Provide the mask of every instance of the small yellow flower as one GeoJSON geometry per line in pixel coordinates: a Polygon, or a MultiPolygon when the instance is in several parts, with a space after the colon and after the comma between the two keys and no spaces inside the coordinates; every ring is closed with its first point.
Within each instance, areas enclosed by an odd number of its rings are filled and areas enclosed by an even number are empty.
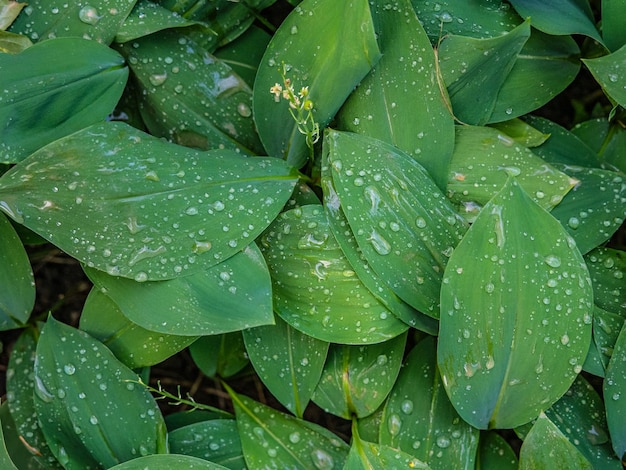
{"type": "Polygon", "coordinates": [[[275,95],[274,96],[275,101],[277,102],[280,100],[280,96],[282,92],[283,94],[282,86],[278,83],[275,84],[275,85],[270,88],[270,92],[275,95]]]}
{"type": "Polygon", "coordinates": [[[309,111],[313,109],[314,105],[313,101],[312,101],[308,99],[306,100],[305,100],[303,105],[303,109],[309,111]]]}
{"type": "Polygon", "coordinates": [[[298,93],[301,98],[308,96],[309,91],[308,86],[305,86],[300,89],[299,93],[298,93]]]}

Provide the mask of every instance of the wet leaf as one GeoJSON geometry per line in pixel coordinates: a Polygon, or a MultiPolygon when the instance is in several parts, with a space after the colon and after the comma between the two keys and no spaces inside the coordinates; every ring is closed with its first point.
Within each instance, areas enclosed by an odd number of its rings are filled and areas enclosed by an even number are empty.
{"type": "Polygon", "coordinates": [[[480,435],[479,446],[479,450],[476,467],[476,470],[518,470],[518,460],[515,453],[505,439],[495,432],[491,431],[482,431],[480,435]]]}
{"type": "Polygon", "coordinates": [[[301,418],[320,379],[327,355],[329,344],[302,333],[295,329],[278,317],[275,325],[243,330],[243,336],[248,356],[259,377],[272,394],[277,398],[279,402],[295,415],[301,418]]]}
{"type": "Polygon", "coordinates": [[[626,9],[626,1],[622,0],[602,0],[601,4],[602,20],[602,34],[606,47],[612,52],[619,49],[626,44],[626,29],[623,28],[622,16],[626,9]]]}
{"type": "Polygon", "coordinates": [[[427,470],[432,468],[409,454],[387,446],[361,440],[357,433],[353,433],[352,445],[344,469],[349,470],[383,469],[390,470],[399,470],[409,468],[422,469],[427,470]]]}
{"type": "Polygon", "coordinates": [[[217,377],[228,378],[238,373],[249,364],[241,331],[217,335],[203,336],[190,345],[189,350],[194,362],[202,372],[204,374],[210,377],[217,377]]]}
{"type": "Polygon", "coordinates": [[[516,142],[526,147],[530,148],[538,146],[544,143],[550,136],[550,134],[543,133],[519,118],[509,120],[489,125],[502,133],[512,138],[516,142]]]}
{"type": "MultiPolygon", "coordinates": [[[[110,44],[115,36],[118,29],[134,6],[137,0],[102,0],[90,3],[79,0],[70,0],[62,2],[54,0],[44,0],[35,2],[30,2],[11,26],[9,31],[26,35],[34,41],[42,41],[59,37],[70,37],[90,39],[103,44],[110,44]]],[[[62,52],[50,53],[56,59],[61,58],[62,52]]]]}
{"type": "Polygon", "coordinates": [[[85,302],[80,318],[80,329],[86,332],[106,345],[123,364],[132,369],[154,365],[165,360],[188,346],[196,339],[192,336],[180,336],[153,332],[145,329],[133,323],[125,317],[119,308],[111,298],[95,287],[90,292],[85,302]]]}
{"type": "Polygon", "coordinates": [[[281,24],[269,44],[260,65],[254,88],[254,115],[260,137],[269,155],[281,157],[298,168],[305,164],[309,153],[306,144],[305,136],[301,134],[290,112],[289,104],[284,100],[276,102],[269,89],[277,83],[282,83],[280,72],[283,61],[288,69],[288,75],[296,91],[308,85],[310,98],[314,104],[313,116],[322,128],[327,125],[355,87],[378,61],[381,55],[376,42],[372,20],[367,0],[358,0],[351,2],[339,2],[335,0],[303,0],[281,24]]]}
{"type": "Polygon", "coordinates": [[[4,286],[0,298],[0,331],[20,327],[27,322],[35,302],[35,287],[33,274],[28,256],[20,239],[8,219],[4,216],[0,216],[0,286],[4,286]]]}
{"type": "Polygon", "coordinates": [[[220,465],[225,468],[238,469],[246,468],[236,420],[230,419],[214,419],[188,425],[169,432],[168,439],[171,454],[180,454],[200,458],[220,465]]]}
{"type": "Polygon", "coordinates": [[[21,436],[23,440],[19,445],[22,449],[29,450],[30,458],[35,462],[30,466],[37,468],[38,464],[42,468],[58,469],[62,468],[52,453],[46,441],[37,417],[33,395],[35,388],[34,371],[38,332],[32,328],[26,328],[14,344],[6,373],[6,386],[7,394],[6,398],[16,432],[16,436],[21,436]]]}
{"type": "Polygon", "coordinates": [[[594,309],[593,330],[593,342],[589,354],[596,357],[587,357],[591,364],[587,364],[589,368],[585,367],[585,370],[601,377],[605,377],[605,371],[613,352],[618,337],[624,321],[624,317],[614,313],[608,312],[596,306],[594,309]]]}
{"type": "Polygon", "coordinates": [[[8,0],[3,0],[0,4],[0,30],[6,30],[10,26],[21,11],[28,4],[24,3],[19,3],[18,1],[8,0]]]}
{"type": "Polygon", "coordinates": [[[308,205],[282,213],[261,237],[260,244],[272,277],[274,311],[291,326],[308,335],[323,341],[350,344],[376,343],[395,337],[409,328],[394,316],[370,292],[356,275],[333,236],[323,209],[320,205],[308,205]]]}
{"type": "Polygon", "coordinates": [[[124,316],[134,323],[148,330],[170,335],[191,336],[214,335],[273,323],[270,280],[268,270],[256,245],[252,244],[243,251],[214,267],[191,275],[165,281],[139,283],[133,280],[111,276],[95,269],[85,268],[86,272],[94,284],[116,304],[124,316]]]}
{"type": "Polygon", "coordinates": [[[332,203],[341,206],[359,247],[370,266],[400,298],[416,309],[434,318],[439,316],[439,296],[441,277],[448,258],[465,231],[467,226],[460,216],[456,213],[425,170],[409,156],[384,142],[364,136],[345,132],[327,131],[324,144],[325,149],[324,166],[330,167],[330,174],[338,199],[332,203]]]}
{"type": "Polygon", "coordinates": [[[243,249],[267,227],[289,198],[298,177],[282,160],[269,158],[247,158],[228,151],[199,152],[162,141],[121,123],[111,122],[93,126],[60,140],[38,152],[0,177],[0,209],[84,263],[113,275],[134,278],[139,281],[169,279],[202,271],[223,261],[243,249]]]}
{"type": "Polygon", "coordinates": [[[322,169],[322,186],[324,193],[324,206],[331,229],[344,254],[358,277],[374,296],[401,321],[415,328],[433,335],[437,335],[438,325],[437,320],[418,311],[399,298],[380,276],[376,274],[362,253],[350,228],[340,203],[330,175],[330,169],[326,164],[322,169]]]}
{"type": "Polygon", "coordinates": [[[596,152],[603,168],[610,169],[619,169],[622,173],[626,173],[626,129],[622,128],[618,122],[613,121],[609,122],[607,118],[592,119],[576,125],[571,131],[575,135],[594,151],[596,152]]]}
{"type": "Polygon", "coordinates": [[[482,125],[489,122],[500,90],[514,65],[520,52],[530,35],[530,23],[526,21],[508,33],[495,38],[479,39],[453,35],[444,39],[438,49],[438,53],[441,72],[449,94],[454,115],[462,122],[474,125],[482,125]]]}
{"type": "Polygon", "coordinates": [[[314,424],[277,411],[242,395],[235,394],[230,388],[226,386],[233,401],[243,451],[247,466],[252,469],[269,468],[319,468],[323,469],[342,468],[348,453],[348,446],[335,435],[326,429],[314,424]]]}
{"type": "Polygon", "coordinates": [[[103,120],[113,109],[123,91],[128,75],[128,70],[123,64],[123,59],[117,52],[96,42],[75,38],[60,38],[46,41],[28,48],[18,54],[0,54],[0,89],[13,90],[0,95],[0,161],[10,163],[18,162],[46,144],[103,120]]]}
{"type": "Polygon", "coordinates": [[[19,470],[25,468],[32,470],[46,470],[45,464],[41,464],[34,459],[38,458],[28,451],[28,450],[19,439],[17,431],[12,419],[6,401],[0,407],[0,464],[8,470],[19,470]],[[2,455],[6,452],[6,455],[2,455]]]}
{"type": "Polygon", "coordinates": [[[593,21],[593,15],[589,3],[585,0],[553,0],[550,2],[543,2],[539,0],[511,0],[510,2],[519,14],[521,16],[525,18],[531,17],[533,27],[552,35],[560,35],[583,34],[589,36],[602,44],[602,39],[593,21]]]}
{"type": "Polygon", "coordinates": [[[404,334],[383,343],[363,346],[331,345],[321,378],[313,396],[313,401],[325,411],[349,420],[353,416],[362,418],[375,412],[385,399],[391,390],[399,372],[407,336],[404,334]]]}
{"type": "Polygon", "coordinates": [[[170,30],[160,32],[122,45],[121,50],[128,62],[138,89],[140,111],[147,127],[153,135],[166,138],[180,144],[205,150],[212,149],[229,149],[248,154],[263,154],[263,148],[258,138],[252,116],[252,92],[248,86],[227,64],[213,56],[180,30],[170,30]]]}
{"type": "Polygon", "coordinates": [[[626,421],[626,369],[623,367],[626,362],[626,322],[622,328],[614,348],[612,356],[606,371],[606,375],[603,386],[603,392],[605,400],[606,416],[609,431],[613,449],[617,455],[623,459],[626,454],[626,428],[623,426],[626,421]]]}
{"type": "Polygon", "coordinates": [[[195,457],[186,455],[168,454],[160,454],[156,455],[150,455],[137,458],[120,464],[110,468],[109,470],[171,470],[177,468],[183,468],[191,470],[218,470],[227,469],[227,467],[195,457]]]}
{"type": "Polygon", "coordinates": [[[145,36],[166,29],[184,27],[199,24],[198,22],[188,20],[156,3],[146,0],[139,0],[119,28],[115,36],[116,43],[122,43],[145,36]]]}
{"type": "Polygon", "coordinates": [[[12,460],[6,445],[4,437],[3,427],[0,425],[0,464],[4,470],[20,470],[15,465],[12,460]]]}
{"type": "Polygon", "coordinates": [[[569,165],[555,164],[556,168],[566,172],[578,181],[576,185],[550,213],[557,219],[574,239],[581,253],[585,254],[597,246],[610,239],[623,223],[626,216],[626,188],[623,175],[617,172],[593,168],[586,168],[569,165]]]}
{"type": "Polygon", "coordinates": [[[609,312],[619,315],[626,320],[626,286],[623,279],[626,275],[626,254],[624,251],[603,247],[598,247],[585,255],[585,260],[587,264],[593,284],[594,292],[594,301],[597,306],[609,312]]]}
{"type": "Polygon", "coordinates": [[[469,423],[480,429],[514,427],[526,423],[557,400],[569,387],[581,369],[590,344],[593,300],[591,281],[584,261],[571,238],[556,220],[530,199],[514,178],[510,178],[505,186],[483,209],[451,257],[445,272],[441,293],[441,310],[438,363],[446,389],[458,413],[469,423]]]}
{"type": "Polygon", "coordinates": [[[436,363],[436,345],[434,337],[427,337],[416,345],[407,357],[392,391],[386,403],[380,429],[380,443],[399,449],[427,463],[434,470],[474,468],[478,446],[479,432],[460,418],[448,398],[442,383],[436,363]]]}
{"type": "Polygon", "coordinates": [[[575,468],[581,470],[594,468],[585,458],[567,439],[544,413],[541,413],[535,424],[527,436],[520,450],[520,455],[519,470],[526,470],[548,468],[562,470],[575,468]]]}
{"type": "Polygon", "coordinates": [[[626,74],[626,44],[616,51],[610,54],[600,57],[592,59],[581,59],[585,65],[589,69],[596,80],[602,87],[606,94],[613,100],[623,107],[626,107],[626,90],[623,83],[623,78],[626,74]]]}
{"type": "Polygon", "coordinates": [[[527,193],[544,209],[549,210],[559,203],[577,181],[566,174],[549,165],[524,146],[520,145],[507,135],[491,127],[456,126],[456,143],[448,178],[448,198],[459,207],[459,212],[471,220],[477,215],[481,207],[491,199],[504,185],[509,174],[514,176],[527,193]]]}
{"type": "Polygon", "coordinates": [[[447,96],[443,97],[437,75],[435,57],[425,32],[409,1],[403,0],[392,7],[378,2],[372,12],[378,41],[383,55],[372,71],[366,76],[344,104],[337,118],[337,125],[340,129],[370,136],[394,145],[411,156],[427,170],[440,189],[444,190],[450,161],[454,145],[454,122],[448,107],[447,96]]]}
{"type": "Polygon", "coordinates": [[[60,463],[67,469],[83,469],[93,467],[110,467],[138,456],[166,451],[165,423],[155,401],[146,389],[132,382],[137,380],[137,375],[117,360],[108,349],[85,333],[63,324],[50,317],[43,329],[37,346],[35,368],[35,406],[39,422],[48,444],[60,463]]]}

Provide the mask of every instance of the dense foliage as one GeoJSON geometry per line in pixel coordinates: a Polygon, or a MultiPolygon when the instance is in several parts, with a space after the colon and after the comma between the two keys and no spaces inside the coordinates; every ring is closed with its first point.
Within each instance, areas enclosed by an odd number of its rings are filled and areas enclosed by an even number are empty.
{"type": "Polygon", "coordinates": [[[552,0],[342,0],[164,0],[36,1],[28,4],[0,1],[0,330],[21,330],[6,368],[6,400],[0,408],[0,465],[6,469],[336,468],[529,469],[534,468],[621,469],[626,455],[626,253],[617,238],[626,215],[626,0],[552,0]],[[36,285],[25,246],[45,242],[77,260],[93,285],[76,327],[50,315],[32,315],[36,285]],[[150,369],[187,348],[197,366],[227,389],[235,414],[150,386],[150,369]],[[284,411],[232,390],[233,383],[244,374],[256,374],[284,411]],[[327,414],[352,421],[350,437],[303,417],[311,401],[327,414]],[[156,400],[162,396],[193,405],[194,411],[164,415],[156,400]],[[568,129],[544,117],[564,103],[572,108],[568,129]],[[585,89],[586,101],[569,98],[568,89],[585,89]]]}

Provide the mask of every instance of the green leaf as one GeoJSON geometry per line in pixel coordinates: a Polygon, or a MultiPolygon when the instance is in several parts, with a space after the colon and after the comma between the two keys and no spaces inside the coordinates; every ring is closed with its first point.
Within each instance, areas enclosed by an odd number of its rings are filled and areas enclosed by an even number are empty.
{"type": "Polygon", "coordinates": [[[423,469],[427,470],[431,468],[425,463],[421,461],[409,454],[385,445],[381,445],[365,441],[360,438],[356,425],[353,422],[353,433],[352,442],[348,458],[344,467],[345,470],[365,470],[374,469],[397,470],[409,468],[423,469]]]}
{"type": "Polygon", "coordinates": [[[4,437],[3,427],[4,426],[0,425],[0,464],[4,470],[20,470],[15,465],[12,460],[7,447],[4,437]]]}
{"type": "Polygon", "coordinates": [[[4,31],[0,31],[0,53],[16,54],[20,53],[28,47],[32,46],[32,42],[25,36],[4,31]]]}
{"type": "Polygon", "coordinates": [[[128,69],[123,66],[123,58],[115,51],[94,41],[75,38],[59,38],[45,41],[28,48],[18,54],[0,54],[0,89],[11,89],[13,93],[0,95],[0,145],[1,161],[9,163],[18,162],[46,144],[105,119],[120,98],[128,77],[128,69]]]}
{"type": "Polygon", "coordinates": [[[285,158],[292,165],[299,168],[305,164],[308,156],[305,137],[301,134],[290,112],[289,104],[283,100],[276,103],[269,89],[276,83],[282,83],[280,72],[282,62],[288,67],[288,76],[296,91],[305,86],[309,86],[309,96],[314,104],[313,116],[322,128],[327,125],[356,85],[364,78],[381,56],[375,37],[374,30],[367,0],[348,2],[332,0],[304,0],[281,24],[267,47],[256,78],[253,101],[254,115],[260,137],[269,155],[285,158]]]}
{"type": "Polygon", "coordinates": [[[617,172],[591,168],[576,167],[571,165],[555,164],[556,168],[566,172],[578,181],[576,185],[550,213],[557,219],[574,239],[581,253],[585,254],[597,246],[610,239],[623,223],[626,216],[626,188],[623,175],[617,172]]]}
{"type": "Polygon", "coordinates": [[[298,178],[291,168],[278,158],[247,158],[228,151],[199,152],[165,142],[121,123],[110,122],[93,126],[58,141],[37,152],[0,178],[0,209],[84,263],[113,275],[134,278],[139,281],[169,279],[206,270],[239,252],[260,234],[271,222],[288,199],[298,178]]]}
{"type": "Polygon", "coordinates": [[[526,423],[557,400],[569,387],[580,370],[590,344],[593,300],[591,281],[584,261],[571,238],[554,218],[530,199],[514,178],[510,178],[503,188],[483,209],[451,257],[445,272],[441,292],[441,310],[438,363],[446,389],[456,410],[467,422],[480,429],[514,427],[526,423]]]}
{"type": "Polygon", "coordinates": [[[444,39],[439,47],[439,61],[443,78],[448,90],[454,115],[462,122],[475,125],[482,125],[490,121],[499,92],[516,61],[519,54],[530,35],[530,23],[526,21],[508,33],[495,38],[481,39],[459,36],[450,36],[444,39]]]}
{"type": "Polygon", "coordinates": [[[364,136],[345,132],[327,131],[324,144],[325,152],[323,166],[328,166],[338,199],[331,203],[341,206],[360,249],[374,272],[383,279],[400,298],[416,309],[434,318],[439,316],[439,294],[442,273],[448,258],[465,231],[467,226],[460,216],[456,213],[425,170],[408,155],[381,141],[364,136]]]}
{"type": "Polygon", "coordinates": [[[261,237],[260,244],[272,277],[274,311],[293,327],[306,334],[322,341],[349,344],[377,343],[394,337],[405,331],[408,327],[394,316],[370,292],[356,275],[333,236],[323,209],[320,205],[308,205],[282,213],[261,237]]]}
{"type": "Polygon", "coordinates": [[[550,210],[561,201],[577,181],[551,166],[528,149],[516,142],[509,136],[489,127],[457,126],[455,150],[450,167],[447,196],[467,218],[472,219],[478,212],[504,185],[509,174],[515,175],[520,184],[533,200],[546,210],[550,210]]]}
{"type": "Polygon", "coordinates": [[[37,346],[35,368],[35,406],[39,422],[48,444],[60,463],[67,469],[83,469],[91,467],[103,467],[108,468],[141,455],[164,452],[166,448],[165,424],[155,401],[146,389],[135,385],[138,376],[117,360],[108,349],[85,333],[49,318],[43,329],[37,346]]]}
{"type": "Polygon", "coordinates": [[[22,448],[28,449],[35,466],[39,465],[43,468],[57,469],[61,467],[52,453],[46,441],[37,417],[33,395],[35,388],[34,372],[38,332],[32,328],[27,328],[20,335],[13,347],[6,374],[7,403],[16,429],[16,435],[22,436],[23,441],[18,445],[22,448]]]}
{"type": "Polygon", "coordinates": [[[207,376],[227,378],[235,375],[247,366],[249,362],[241,332],[235,332],[209,336],[203,336],[190,345],[189,351],[196,366],[207,376]]]}
{"type": "Polygon", "coordinates": [[[366,346],[331,345],[321,378],[313,396],[313,401],[325,411],[344,418],[349,419],[353,416],[362,418],[375,412],[386,398],[393,386],[400,369],[407,335],[405,334],[385,342],[366,346]]]}
{"type": "Polygon", "coordinates": [[[626,10],[626,0],[602,0],[601,4],[602,20],[602,34],[606,47],[613,52],[619,49],[626,44],[626,30],[623,26],[623,15],[626,10]]]}
{"type": "Polygon", "coordinates": [[[446,395],[436,364],[436,345],[434,337],[428,337],[418,343],[408,355],[392,391],[385,405],[380,432],[380,443],[399,449],[427,463],[434,470],[456,468],[462,469],[474,468],[478,446],[479,432],[460,418],[446,395]]]}
{"type": "Polygon", "coordinates": [[[35,302],[35,287],[33,274],[28,256],[20,239],[8,219],[0,215],[0,286],[4,286],[0,298],[0,331],[19,327],[27,322],[35,302]]]}
{"type": "Polygon", "coordinates": [[[584,369],[599,376],[605,377],[605,371],[613,352],[615,345],[624,322],[624,317],[604,310],[596,306],[594,309],[593,330],[593,342],[589,354],[595,354],[595,358],[588,358],[592,363],[588,364],[591,369],[584,369]]]}
{"type": "Polygon", "coordinates": [[[21,11],[28,4],[24,3],[19,3],[18,1],[8,0],[3,0],[0,3],[0,30],[4,31],[10,26],[17,17],[21,11]]]}
{"type": "Polygon", "coordinates": [[[236,394],[226,385],[234,405],[242,447],[247,466],[252,469],[271,468],[319,468],[323,469],[342,468],[348,452],[348,446],[335,435],[326,429],[314,424],[277,411],[242,395],[236,394]]]}
{"type": "Polygon", "coordinates": [[[498,92],[496,101],[489,122],[498,122],[508,120],[514,117],[522,116],[543,106],[566,89],[569,84],[576,78],[581,66],[579,59],[580,51],[576,43],[570,36],[550,36],[532,28],[530,37],[519,53],[516,61],[498,92]],[[543,86],[536,86],[539,82],[543,86]]]}
{"type": "Polygon", "coordinates": [[[626,74],[626,44],[616,51],[607,55],[593,59],[582,59],[583,62],[591,72],[594,77],[609,97],[623,107],[626,107],[626,90],[623,83],[623,78],[626,74]]]}
{"type": "Polygon", "coordinates": [[[383,56],[374,68],[364,79],[350,96],[337,116],[337,126],[341,129],[370,136],[394,145],[411,156],[427,170],[440,189],[444,190],[448,168],[454,145],[454,121],[448,108],[447,97],[442,96],[442,90],[438,81],[435,57],[426,34],[408,0],[404,0],[389,8],[378,2],[372,12],[378,40],[383,56]]]}
{"type": "Polygon", "coordinates": [[[4,463],[0,457],[0,461],[7,470],[21,469],[36,470],[45,470],[52,467],[47,467],[45,464],[39,463],[37,456],[32,454],[26,446],[19,440],[19,436],[15,424],[12,419],[6,401],[0,407],[0,430],[2,434],[2,440],[0,446],[3,445],[7,452],[7,458],[4,463]]]}
{"type": "Polygon", "coordinates": [[[158,455],[150,455],[137,458],[109,468],[109,470],[169,470],[181,468],[192,470],[218,470],[227,469],[227,467],[195,457],[186,455],[168,454],[162,454],[158,455]]]}
{"type": "Polygon", "coordinates": [[[624,367],[626,360],[626,322],[622,328],[614,348],[612,356],[606,371],[606,375],[603,386],[603,392],[605,400],[606,416],[609,431],[613,448],[616,454],[624,460],[626,453],[626,428],[623,426],[626,421],[626,371],[624,367]]]}
{"type": "Polygon", "coordinates": [[[86,332],[106,345],[123,364],[132,369],[151,366],[163,361],[188,346],[196,339],[192,336],[180,336],[168,334],[157,333],[145,329],[133,323],[125,317],[120,309],[111,298],[95,287],[90,292],[85,302],[80,319],[80,329],[86,332]]]}
{"type": "Polygon", "coordinates": [[[549,2],[544,2],[540,0],[510,0],[510,2],[520,15],[525,18],[530,17],[533,27],[548,34],[555,35],[560,35],[583,34],[592,38],[601,43],[602,39],[593,21],[593,15],[588,0],[553,0],[549,2]]]}
{"type": "Polygon", "coordinates": [[[243,330],[243,336],[248,356],[259,377],[272,394],[277,398],[279,402],[298,417],[302,417],[315,388],[319,382],[327,355],[329,343],[314,338],[298,331],[278,317],[275,325],[243,330]]]}
{"type": "Polygon", "coordinates": [[[94,284],[108,296],[118,307],[123,315],[133,322],[147,330],[171,335],[192,336],[212,335],[241,330],[245,328],[273,323],[270,277],[262,256],[254,243],[243,251],[216,266],[194,274],[166,281],[139,283],[129,279],[110,276],[103,272],[85,267],[86,272],[94,284]]]}
{"type": "Polygon", "coordinates": [[[619,169],[622,173],[626,173],[626,129],[622,128],[617,119],[610,122],[605,118],[599,118],[586,121],[575,126],[571,131],[575,135],[594,151],[598,154],[599,159],[605,169],[619,169]]]}
{"type": "Polygon", "coordinates": [[[581,470],[594,468],[589,462],[567,439],[559,430],[551,420],[542,412],[526,438],[520,450],[520,455],[519,470],[528,470],[549,468],[557,470],[563,470],[575,468],[581,470]]]}
{"type": "Polygon", "coordinates": [[[518,470],[518,460],[515,453],[505,439],[497,433],[493,431],[484,431],[480,433],[479,450],[476,467],[476,470],[518,470]]]}
{"type": "Polygon", "coordinates": [[[191,424],[177,429],[168,433],[168,439],[171,454],[180,454],[204,459],[223,466],[224,468],[239,469],[245,468],[245,464],[237,423],[234,419],[214,419],[191,424]]]}
{"type": "MultiPolygon", "coordinates": [[[[88,3],[80,0],[69,0],[62,3],[54,0],[44,0],[29,3],[10,28],[11,32],[27,35],[31,40],[44,42],[52,38],[71,37],[89,39],[107,45],[112,42],[118,29],[134,6],[137,0],[101,0],[97,2],[88,3]]],[[[50,54],[55,60],[62,59],[62,51],[50,54]]],[[[61,66],[60,70],[64,70],[61,66]]]]}
{"type": "Polygon", "coordinates": [[[437,335],[438,325],[437,320],[418,311],[399,298],[381,277],[377,275],[361,252],[353,233],[349,228],[348,222],[343,211],[331,178],[329,165],[324,165],[322,169],[322,178],[321,182],[324,194],[324,206],[331,229],[344,254],[358,277],[374,296],[401,321],[415,328],[433,335],[437,335]]]}
{"type": "Polygon", "coordinates": [[[139,0],[119,28],[115,36],[116,43],[122,43],[145,36],[166,29],[184,27],[199,24],[198,22],[188,20],[169,10],[156,3],[146,0],[139,0]]]}
{"type": "Polygon", "coordinates": [[[252,92],[244,81],[224,62],[216,58],[180,30],[167,30],[119,46],[130,67],[134,82],[137,86],[141,114],[151,134],[168,139],[180,144],[205,150],[212,149],[229,149],[248,154],[263,154],[263,148],[257,134],[252,116],[252,92]]]}
{"type": "Polygon", "coordinates": [[[617,314],[626,319],[626,286],[623,279],[626,275],[626,252],[610,248],[602,247],[598,247],[585,255],[585,260],[587,264],[593,284],[595,304],[606,311],[617,314]]]}
{"type": "Polygon", "coordinates": [[[509,120],[489,125],[515,140],[518,143],[526,147],[530,148],[538,146],[544,143],[550,136],[550,134],[543,133],[519,118],[509,120]]]}

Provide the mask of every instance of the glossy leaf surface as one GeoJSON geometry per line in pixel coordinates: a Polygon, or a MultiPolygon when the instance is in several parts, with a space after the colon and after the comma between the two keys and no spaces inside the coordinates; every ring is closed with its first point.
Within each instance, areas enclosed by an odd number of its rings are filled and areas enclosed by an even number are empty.
{"type": "Polygon", "coordinates": [[[626,361],[626,323],[625,323],[616,342],[611,359],[607,368],[605,380],[603,386],[603,391],[607,416],[607,422],[613,448],[616,454],[623,459],[626,454],[626,428],[623,426],[626,421],[626,370],[623,365],[626,361]]]}
{"type": "Polygon", "coordinates": [[[20,468],[29,468],[33,470],[44,470],[45,466],[37,462],[36,459],[19,440],[17,431],[8,409],[7,403],[5,401],[0,408],[0,445],[0,463],[8,470],[20,470],[20,468]]]}
{"type": "Polygon", "coordinates": [[[577,449],[573,444],[571,444],[555,425],[545,414],[541,413],[539,417],[524,441],[520,451],[520,455],[519,470],[527,470],[545,468],[551,468],[560,470],[564,470],[574,468],[582,470],[590,470],[594,468],[577,449]]]}
{"type": "Polygon", "coordinates": [[[247,354],[258,375],[269,390],[280,402],[284,406],[295,415],[301,418],[320,379],[328,351],[329,344],[300,332],[278,317],[275,325],[243,330],[243,335],[247,354]]]}
{"type": "Polygon", "coordinates": [[[134,278],[139,281],[168,279],[205,270],[238,253],[269,225],[289,197],[298,178],[284,162],[278,159],[244,157],[228,151],[199,152],[162,141],[123,124],[110,122],[96,125],[60,140],[34,154],[0,178],[0,209],[84,263],[113,275],[134,278]]]}
{"type": "Polygon", "coordinates": [[[171,470],[175,468],[184,468],[190,470],[224,470],[228,468],[221,465],[192,456],[175,454],[158,454],[140,457],[120,464],[110,468],[109,470],[171,470]]]}
{"type": "Polygon", "coordinates": [[[446,395],[436,363],[436,344],[434,338],[428,337],[418,343],[407,357],[397,380],[385,406],[380,429],[380,443],[399,449],[427,463],[434,470],[473,468],[476,460],[479,432],[460,418],[446,395]]]}
{"type": "Polygon", "coordinates": [[[94,269],[85,268],[92,282],[117,304],[122,314],[134,323],[150,331],[173,335],[190,336],[213,335],[273,323],[270,281],[268,270],[256,245],[252,244],[243,251],[223,262],[202,272],[166,281],[139,283],[130,279],[115,277],[94,269]]]}
{"type": "Polygon", "coordinates": [[[154,400],[147,390],[133,383],[138,376],[117,360],[108,349],[85,333],[63,324],[50,317],[43,329],[37,346],[35,368],[35,406],[39,421],[47,442],[60,463],[67,469],[80,469],[103,466],[108,468],[141,455],[164,452],[166,444],[163,418],[154,400]]]}
{"type": "Polygon", "coordinates": [[[598,247],[585,255],[585,259],[592,279],[594,291],[594,301],[596,305],[605,310],[619,315],[626,320],[626,286],[623,279],[626,275],[626,252],[610,248],[598,247]]]}
{"type": "Polygon", "coordinates": [[[341,206],[359,247],[371,267],[391,288],[400,298],[418,310],[434,318],[439,316],[439,293],[442,273],[449,256],[465,231],[467,226],[460,216],[456,213],[425,170],[408,155],[381,141],[352,133],[328,131],[325,137],[325,164],[330,168],[330,173],[338,198],[335,202],[341,206]]]}
{"type": "Polygon", "coordinates": [[[227,378],[236,374],[248,365],[249,361],[245,348],[242,335],[240,331],[229,333],[217,335],[203,336],[190,345],[189,350],[194,362],[202,372],[204,374],[210,377],[216,377],[227,378]]]}
{"type": "Polygon", "coordinates": [[[600,161],[604,168],[611,169],[619,169],[622,173],[626,173],[626,129],[623,129],[618,123],[613,121],[609,122],[607,118],[596,118],[578,124],[572,128],[571,132],[587,144],[587,146],[597,153],[600,161]]]}
{"type": "Polygon", "coordinates": [[[348,446],[335,435],[326,429],[314,424],[277,411],[242,395],[238,395],[229,390],[235,409],[240,437],[244,455],[248,468],[342,468],[348,452],[348,446]]]}
{"type": "Polygon", "coordinates": [[[35,301],[35,289],[34,278],[28,256],[14,228],[6,217],[0,215],[0,284],[3,288],[0,297],[0,331],[20,327],[28,320],[35,301]]]}
{"type": "Polygon", "coordinates": [[[306,163],[308,152],[304,135],[300,134],[286,101],[276,102],[269,89],[277,83],[283,83],[280,73],[283,61],[288,68],[288,76],[296,90],[308,85],[310,98],[314,104],[314,117],[321,127],[327,125],[353,89],[365,76],[381,56],[375,37],[374,29],[367,0],[357,0],[353,2],[339,2],[335,0],[303,0],[281,24],[267,48],[260,66],[254,88],[254,115],[260,137],[268,154],[286,159],[292,165],[299,168],[306,163]]]}
{"type": "Polygon", "coordinates": [[[480,436],[479,447],[479,452],[477,461],[476,470],[518,470],[518,460],[510,445],[498,433],[491,431],[483,431],[480,436]]]}
{"type": "Polygon", "coordinates": [[[260,245],[268,265],[272,279],[274,310],[290,325],[308,335],[323,341],[350,344],[377,343],[394,337],[409,328],[389,312],[370,292],[356,275],[333,236],[323,209],[320,205],[308,205],[282,213],[261,237],[260,245]]]}
{"type": "Polygon", "coordinates": [[[378,40],[383,56],[373,69],[364,79],[346,101],[338,115],[337,126],[341,129],[370,136],[392,144],[410,155],[426,169],[440,188],[445,189],[448,167],[454,145],[454,123],[448,107],[447,96],[442,96],[442,86],[438,81],[435,57],[426,34],[411,5],[409,0],[401,0],[392,9],[381,3],[375,3],[372,12],[378,40]]]}
{"type": "Polygon", "coordinates": [[[353,416],[363,418],[375,412],[383,402],[391,390],[399,372],[407,336],[406,334],[382,343],[365,346],[332,345],[329,351],[327,360],[321,378],[313,396],[314,402],[326,411],[349,420],[353,416]]]}
{"type": "Polygon", "coordinates": [[[153,332],[139,326],[128,319],[111,298],[98,289],[93,287],[86,299],[80,319],[80,329],[86,332],[106,345],[123,364],[132,369],[154,365],[168,358],[188,346],[195,340],[195,336],[182,336],[153,332]]]}
{"type": "Polygon", "coordinates": [[[626,108],[626,90],[623,85],[624,77],[626,74],[626,44],[618,50],[608,55],[592,59],[583,59],[584,63],[591,72],[596,80],[602,87],[606,94],[621,106],[626,108]]]}
{"type": "Polygon", "coordinates": [[[616,51],[626,44],[626,31],[623,27],[621,17],[626,9],[626,1],[622,0],[602,0],[601,4],[602,18],[602,34],[605,44],[610,51],[616,51]]]}
{"type": "Polygon", "coordinates": [[[514,179],[510,178],[505,186],[483,209],[463,240],[455,250],[446,269],[441,292],[442,309],[438,350],[438,363],[446,389],[457,411],[465,420],[479,429],[515,427],[531,420],[538,412],[554,403],[569,387],[580,370],[590,344],[593,297],[591,282],[585,263],[574,243],[558,222],[529,198],[514,179]]]}
{"type": "Polygon", "coordinates": [[[45,41],[29,48],[18,54],[0,54],[0,89],[12,90],[11,94],[3,93],[0,97],[0,161],[11,163],[18,162],[46,144],[105,119],[120,98],[128,77],[128,71],[121,56],[115,51],[96,42],[77,38],[59,38],[45,41]]]}

